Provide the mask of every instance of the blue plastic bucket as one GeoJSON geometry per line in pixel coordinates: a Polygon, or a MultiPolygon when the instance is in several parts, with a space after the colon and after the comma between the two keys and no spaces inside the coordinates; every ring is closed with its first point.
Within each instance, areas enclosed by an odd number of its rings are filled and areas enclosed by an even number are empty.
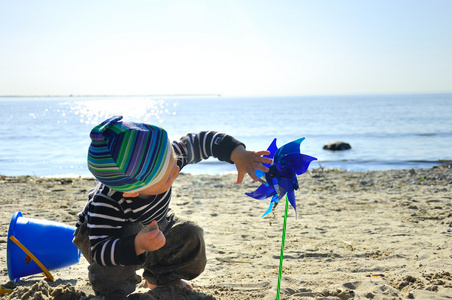
{"type": "Polygon", "coordinates": [[[78,263],[80,259],[80,251],[72,242],[74,233],[76,228],[65,224],[52,221],[29,218],[23,217],[21,212],[16,212],[13,216],[9,225],[7,245],[7,266],[9,278],[17,282],[22,277],[44,272],[19,246],[9,238],[13,236],[24,246],[44,265],[47,270],[51,270],[63,268],[78,263]]]}

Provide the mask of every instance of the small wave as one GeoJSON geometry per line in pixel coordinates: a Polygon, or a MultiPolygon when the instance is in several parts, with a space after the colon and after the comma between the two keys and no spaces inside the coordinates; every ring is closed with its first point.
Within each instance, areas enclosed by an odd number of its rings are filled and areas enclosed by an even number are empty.
{"type": "Polygon", "coordinates": [[[329,169],[336,169],[352,171],[386,170],[397,169],[413,169],[430,168],[435,166],[448,165],[452,164],[451,160],[389,160],[385,161],[377,160],[331,160],[327,161],[317,161],[312,163],[314,169],[317,163],[319,167],[329,169]]]}

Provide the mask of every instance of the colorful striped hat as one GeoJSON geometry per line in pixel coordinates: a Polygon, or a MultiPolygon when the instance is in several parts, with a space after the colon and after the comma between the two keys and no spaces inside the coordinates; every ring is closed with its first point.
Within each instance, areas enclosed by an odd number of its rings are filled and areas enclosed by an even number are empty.
{"type": "Polygon", "coordinates": [[[90,136],[92,140],[88,152],[88,167],[92,174],[101,182],[113,189],[122,192],[137,192],[145,189],[160,181],[168,168],[171,155],[171,145],[166,131],[159,127],[147,124],[127,122],[121,121],[123,116],[115,116],[106,120],[92,129],[90,136]]]}

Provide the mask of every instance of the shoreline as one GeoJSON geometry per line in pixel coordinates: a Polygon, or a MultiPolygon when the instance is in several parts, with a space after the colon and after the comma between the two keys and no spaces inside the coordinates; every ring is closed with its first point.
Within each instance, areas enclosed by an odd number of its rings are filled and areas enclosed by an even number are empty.
{"type": "MultiPolygon", "coordinates": [[[[413,169],[374,171],[312,170],[298,177],[300,188],[296,193],[298,216],[296,220],[293,208],[289,207],[281,289],[281,299],[421,299],[449,299],[452,291],[452,167],[438,167],[429,169],[413,169]]],[[[236,175],[194,175],[182,173],[173,185],[173,198],[170,206],[178,215],[196,222],[204,228],[208,260],[206,271],[199,277],[191,281],[195,288],[194,293],[173,288],[160,288],[145,294],[145,299],[275,299],[284,208],[281,204],[266,218],[261,217],[268,207],[269,200],[258,201],[244,195],[260,186],[247,176],[241,185],[235,185],[236,175]]],[[[0,259],[3,265],[0,284],[13,290],[12,295],[5,295],[1,299],[19,299],[28,293],[31,299],[53,299],[57,293],[71,300],[92,299],[93,293],[89,285],[86,260],[82,257],[79,263],[64,269],[50,271],[57,281],[49,283],[39,274],[23,278],[17,285],[9,283],[6,267],[6,242],[9,223],[14,212],[21,211],[25,217],[57,221],[72,225],[76,223],[76,215],[86,204],[88,190],[95,185],[95,178],[48,178],[28,176],[0,176],[2,215],[0,247],[3,254],[0,259]]],[[[140,285],[136,292],[144,295],[148,290],[140,285]]]]}
{"type": "MultiPolygon", "coordinates": [[[[386,169],[356,170],[339,168],[324,166],[318,162],[319,166],[315,168],[309,168],[308,172],[314,173],[323,172],[350,172],[354,173],[377,172],[383,172],[412,171],[410,170],[418,171],[434,169],[448,169],[452,168],[452,160],[446,159],[435,161],[412,161],[415,162],[425,162],[433,164],[428,167],[410,167],[398,168],[386,169]]],[[[0,178],[20,178],[24,177],[31,178],[54,179],[76,179],[80,178],[85,179],[95,179],[91,174],[78,174],[70,173],[66,174],[46,175],[41,176],[28,174],[22,175],[5,175],[0,173],[0,178]]],[[[182,171],[180,174],[192,176],[226,176],[238,174],[235,169],[231,169],[231,170],[220,173],[210,173],[186,172],[182,171]]],[[[323,162],[327,164],[331,162],[323,162]]]]}

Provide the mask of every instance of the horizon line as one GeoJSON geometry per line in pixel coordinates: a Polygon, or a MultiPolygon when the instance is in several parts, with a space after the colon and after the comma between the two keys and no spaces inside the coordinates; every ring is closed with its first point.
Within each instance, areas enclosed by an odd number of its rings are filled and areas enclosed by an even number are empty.
{"type": "Polygon", "coordinates": [[[295,97],[311,97],[334,96],[367,96],[390,95],[427,95],[431,94],[435,95],[442,94],[452,94],[452,90],[450,91],[443,91],[409,92],[381,92],[377,93],[373,92],[365,93],[348,93],[314,94],[297,94],[265,95],[251,94],[247,95],[229,94],[224,95],[220,93],[188,93],[150,94],[85,94],[77,95],[73,94],[63,95],[59,94],[51,95],[0,95],[0,98],[56,98],[61,97],[78,98],[101,97],[225,97],[295,97]]]}

